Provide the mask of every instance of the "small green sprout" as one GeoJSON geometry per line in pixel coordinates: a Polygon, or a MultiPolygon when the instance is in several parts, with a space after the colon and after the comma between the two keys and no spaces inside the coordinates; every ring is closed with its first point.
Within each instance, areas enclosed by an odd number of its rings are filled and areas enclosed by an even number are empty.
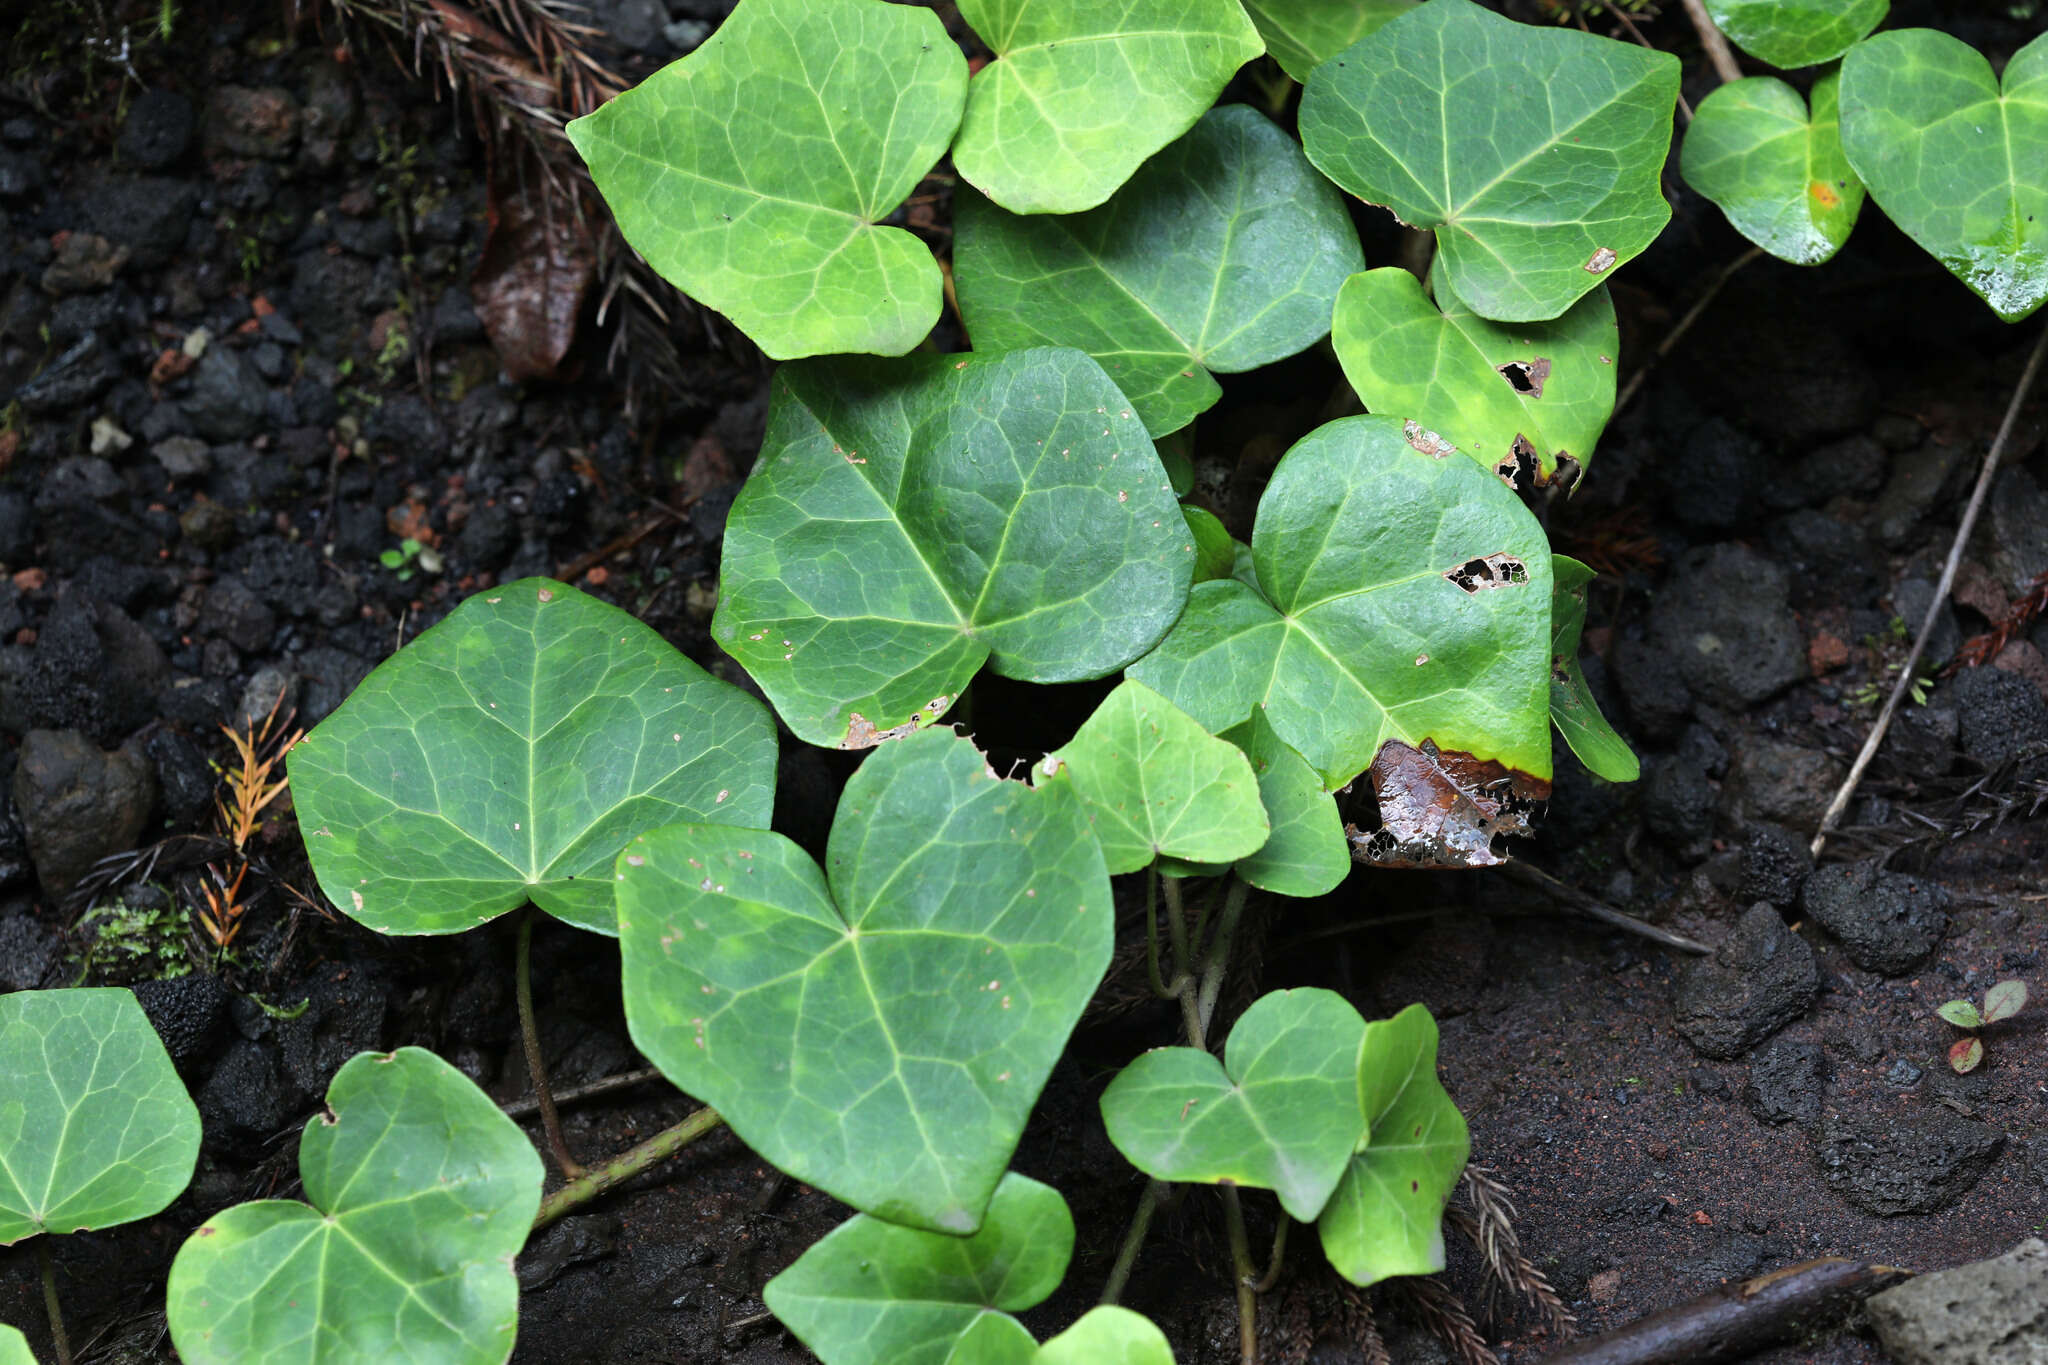
{"type": "Polygon", "coordinates": [[[1998,981],[1986,993],[1981,1011],[1967,998],[1952,999],[1939,1006],[1937,1012],[1943,1019],[1955,1026],[1971,1031],[1970,1035],[1955,1042],[1948,1050],[1948,1062],[1959,1075],[1973,1070],[1982,1062],[1984,1054],[1983,1042],[1975,1030],[2011,1017],[2023,1008],[2028,998],[2028,988],[2024,982],[2014,979],[1998,981]]]}

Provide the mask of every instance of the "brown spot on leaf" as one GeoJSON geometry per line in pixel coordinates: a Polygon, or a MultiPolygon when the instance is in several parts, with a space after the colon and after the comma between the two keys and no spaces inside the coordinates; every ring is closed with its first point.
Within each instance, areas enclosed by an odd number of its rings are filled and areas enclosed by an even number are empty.
{"type": "Polygon", "coordinates": [[[1544,385],[1551,372],[1552,364],[1547,358],[1539,357],[1529,362],[1514,361],[1497,367],[1499,373],[1518,394],[1535,399],[1541,398],[1544,385]]]}
{"type": "Polygon", "coordinates": [[[1550,794],[1550,782],[1461,751],[1442,752],[1426,737],[1418,749],[1395,739],[1383,744],[1368,772],[1378,801],[1380,828],[1368,832],[1347,826],[1355,858],[1378,866],[1416,868],[1460,868],[1496,865],[1507,860],[1493,846],[1497,837],[1529,835],[1528,813],[1550,794]]]}
{"type": "Polygon", "coordinates": [[[1526,584],[1529,576],[1526,565],[1518,558],[1504,552],[1495,553],[1469,560],[1445,573],[1444,577],[1468,594],[1484,590],[1526,584]]]}
{"type": "Polygon", "coordinates": [[[947,694],[941,694],[928,702],[903,723],[886,729],[880,729],[859,712],[851,712],[847,732],[837,746],[844,750],[854,750],[874,747],[887,741],[903,737],[929,725],[937,720],[954,698],[947,694]]]}
{"type": "Polygon", "coordinates": [[[1842,202],[1841,197],[1834,187],[1823,180],[1814,180],[1809,183],[1808,193],[1817,208],[1825,211],[1838,208],[1842,202]]]}
{"type": "Polygon", "coordinates": [[[1436,432],[1422,427],[1419,423],[1411,419],[1404,423],[1404,437],[1413,448],[1422,453],[1441,459],[1457,453],[1457,448],[1448,440],[1436,432]]]}
{"type": "Polygon", "coordinates": [[[1543,481],[1540,462],[1533,444],[1519,432],[1512,442],[1509,455],[1496,466],[1496,475],[1511,488],[1519,489],[1526,483],[1539,486],[1543,481]]]}
{"type": "Polygon", "coordinates": [[[1602,274],[1613,267],[1618,259],[1617,253],[1611,249],[1603,246],[1595,250],[1583,268],[1589,273],[1602,274]]]}

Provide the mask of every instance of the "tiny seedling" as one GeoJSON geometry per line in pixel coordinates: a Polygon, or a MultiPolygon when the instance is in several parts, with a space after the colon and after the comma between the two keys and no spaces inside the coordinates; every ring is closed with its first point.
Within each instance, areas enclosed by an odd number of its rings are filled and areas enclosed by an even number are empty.
{"type": "Polygon", "coordinates": [[[1968,1036],[1958,1040],[1948,1048],[1947,1061],[1956,1073],[1967,1073],[1981,1064],[1985,1051],[1979,1030],[2017,1014],[2028,1001],[2028,989],[2024,981],[2007,979],[1998,982],[1987,990],[1981,1010],[1967,998],[1949,1000],[1936,1008],[1939,1016],[1954,1026],[1970,1031],[1968,1036]]]}

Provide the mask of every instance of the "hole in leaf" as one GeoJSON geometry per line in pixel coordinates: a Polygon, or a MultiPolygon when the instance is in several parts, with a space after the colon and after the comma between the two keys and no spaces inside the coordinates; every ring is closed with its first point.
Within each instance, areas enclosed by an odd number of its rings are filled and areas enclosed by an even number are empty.
{"type": "Polygon", "coordinates": [[[1551,361],[1540,357],[1530,362],[1511,362],[1497,367],[1500,374],[1518,394],[1539,399],[1551,370],[1551,361]]]}
{"type": "Polygon", "coordinates": [[[1476,593],[1482,590],[1527,584],[1529,577],[1526,565],[1514,556],[1501,551],[1486,556],[1472,559],[1446,572],[1444,577],[1467,593],[1476,593]]]}
{"type": "Polygon", "coordinates": [[[1534,446],[1518,432],[1511,446],[1509,455],[1496,466],[1496,474],[1510,487],[1519,490],[1526,484],[1532,486],[1541,483],[1541,471],[1534,446]]]}
{"type": "Polygon", "coordinates": [[[1404,423],[1404,436],[1408,444],[1419,452],[1441,459],[1456,453],[1457,449],[1452,443],[1438,433],[1423,427],[1417,422],[1411,419],[1404,423]]]}

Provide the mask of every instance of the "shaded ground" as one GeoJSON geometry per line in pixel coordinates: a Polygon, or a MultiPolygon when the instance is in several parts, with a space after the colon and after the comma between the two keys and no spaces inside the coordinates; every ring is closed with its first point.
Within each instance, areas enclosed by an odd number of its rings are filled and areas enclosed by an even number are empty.
{"type": "MultiPolygon", "coordinates": [[[[162,1274],[186,1231],[232,1201],[295,1191],[295,1136],[338,1064],[361,1047],[432,1046],[508,1103],[525,1091],[513,1029],[509,924],[446,941],[392,941],[298,910],[283,886],[310,887],[287,820],[258,845],[260,888],[231,958],[196,973],[186,925],[205,876],[219,724],[287,690],[303,724],[318,721],[370,667],[476,587],[528,573],[573,573],[736,682],[706,636],[723,514],[759,443],[766,366],[687,331],[688,391],[631,426],[594,359],[578,383],[512,385],[480,328],[469,283],[485,238],[483,176],[461,112],[401,79],[374,47],[338,64],[332,30],[274,28],[219,11],[183,15],[170,45],[140,43],[134,79],[57,28],[21,31],[0,88],[0,394],[10,394],[0,467],[0,989],[96,980],[136,983],[201,1104],[208,1139],[193,1190],[157,1220],[58,1247],[64,1292],[90,1360],[163,1360],[162,1274]],[[161,845],[95,896],[65,893],[94,857],[161,845]],[[98,786],[67,807],[62,773],[89,770],[98,786]]],[[[1330,984],[1376,1015],[1420,998],[1443,1020],[1443,1075],[1521,1211],[1524,1244],[1588,1327],[1607,1327],[1750,1272],[1830,1252],[1930,1268],[1998,1253],[2048,1221],[2042,820],[2031,814],[2048,781],[2048,638],[2022,630],[1995,678],[1941,683],[1906,716],[1826,862],[1884,860],[1901,882],[1811,893],[1797,853],[1902,653],[1892,619],[1917,619],[2032,329],[2009,329],[1871,212],[1848,252],[1821,270],[1752,265],[1610,431],[1578,499],[1549,511],[1558,546],[1609,571],[1594,593],[1588,673],[1647,761],[1642,784],[1614,790],[1568,769],[1530,856],[1562,879],[1635,914],[1718,946],[1755,903],[1814,951],[1813,970],[1774,1021],[1749,989],[1766,974],[1732,967],[1716,997],[1681,954],[1544,910],[1540,895],[1493,877],[1360,872],[1323,903],[1280,911],[1239,1002],[1266,985],[1330,984]],[[1951,1077],[1935,1005],[2010,974],[2036,986],[2037,1005],[1992,1036],[1982,1070],[1951,1077]],[[1699,1037],[1741,1035],[1717,1060],[1677,1030],[1674,997],[1699,1037]]],[[[719,1135],[622,1195],[538,1238],[522,1259],[521,1361],[781,1361],[806,1357],[762,1310],[760,1285],[845,1214],[719,1135]]],[[[1142,1183],[1106,1142],[1094,1102],[1116,1066],[1174,1031],[1140,986],[1128,948],[1032,1121],[1015,1164],[1068,1196],[1081,1232],[1067,1287],[1028,1319],[1043,1335],[1092,1302],[1142,1183]]],[[[1231,392],[1202,430],[1204,495],[1240,529],[1270,458],[1323,412],[1335,368],[1313,353],[1231,392]]],[[[565,1088],[638,1067],[619,1015],[613,945],[545,923],[535,953],[549,1062],[565,1088]]],[[[2048,570],[2040,402],[2031,404],[1936,653],[1946,657],[2048,570]]],[[[1160,1224],[1126,1300],[1166,1325],[1184,1362],[1235,1358],[1217,1206],[1200,1191],[1160,1224]]],[[[1673,228],[1617,285],[1626,355],[1645,355],[1739,242],[1673,179],[1673,228]]],[[[1353,1309],[1301,1237],[1264,1320],[1273,1359],[1357,1362],[1353,1309]]],[[[1064,740],[1101,688],[1021,695],[998,681],[976,685],[980,738],[1000,754],[1034,755],[1064,740]]],[[[620,1149],[695,1107],[658,1083],[571,1109],[570,1141],[585,1156],[620,1149]]],[[[849,760],[784,742],[777,827],[818,850],[849,760]]],[[[642,62],[664,58],[721,7],[613,5],[607,20],[642,62]]],[[[0,1317],[45,1342],[31,1255],[0,1252],[0,1317]]],[[[1899,3],[1895,23],[1938,22],[2000,53],[2040,27],[1899,3]]],[[[1769,1353],[1771,1361],[1878,1362],[1876,1347],[1851,1334],[1769,1353]]],[[[1514,1318],[1489,1328],[1504,1360],[1532,1361],[1548,1341],[1514,1318]]],[[[1440,1359],[1383,1295],[1399,1360],[1440,1359]]],[[[1476,1264],[1460,1251],[1451,1282],[1478,1304],[1476,1264]]],[[[1370,259],[1392,259],[1385,222],[1366,221],[1370,259]]]]}

